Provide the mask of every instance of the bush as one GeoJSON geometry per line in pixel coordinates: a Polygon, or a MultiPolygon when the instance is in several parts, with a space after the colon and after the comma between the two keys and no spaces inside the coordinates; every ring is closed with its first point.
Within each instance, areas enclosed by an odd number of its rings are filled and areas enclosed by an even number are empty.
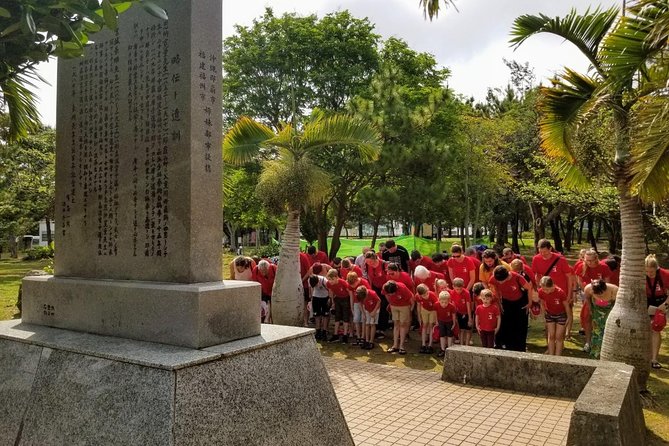
{"type": "Polygon", "coordinates": [[[25,261],[30,261],[53,258],[54,254],[54,250],[53,246],[39,246],[26,251],[25,261]]]}
{"type": "Polygon", "coordinates": [[[281,246],[276,240],[272,239],[268,245],[260,247],[259,249],[253,251],[253,255],[263,258],[264,257],[268,258],[275,257],[279,255],[281,246]]]}

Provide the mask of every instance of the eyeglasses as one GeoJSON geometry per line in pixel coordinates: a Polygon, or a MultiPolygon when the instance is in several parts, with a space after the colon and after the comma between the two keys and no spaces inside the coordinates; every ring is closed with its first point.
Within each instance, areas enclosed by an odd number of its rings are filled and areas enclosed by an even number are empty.
{"type": "Polygon", "coordinates": [[[451,258],[456,258],[456,259],[461,257],[461,255],[459,254],[455,255],[454,253],[452,256],[451,254],[451,258]]]}

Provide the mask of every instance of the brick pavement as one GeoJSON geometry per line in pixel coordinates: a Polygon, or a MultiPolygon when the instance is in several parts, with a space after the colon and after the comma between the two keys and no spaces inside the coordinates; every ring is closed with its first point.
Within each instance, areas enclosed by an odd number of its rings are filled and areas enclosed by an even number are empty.
{"type": "Polygon", "coordinates": [[[411,369],[323,357],[349,427],[357,446],[424,445],[532,445],[556,446],[565,444],[574,401],[441,382],[439,373],[411,369]]]}

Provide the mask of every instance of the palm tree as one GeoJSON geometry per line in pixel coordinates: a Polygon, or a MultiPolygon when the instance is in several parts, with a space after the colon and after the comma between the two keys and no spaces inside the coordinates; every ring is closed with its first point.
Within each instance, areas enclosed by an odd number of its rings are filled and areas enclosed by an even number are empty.
{"type": "Polygon", "coordinates": [[[425,16],[432,20],[438,16],[441,6],[442,2],[446,8],[449,4],[457,10],[454,0],[419,0],[419,4],[423,9],[425,16]]]}
{"type": "Polygon", "coordinates": [[[565,18],[553,18],[542,15],[523,15],[514,21],[511,44],[518,47],[528,38],[539,33],[550,33],[561,37],[575,45],[590,62],[590,69],[586,75],[567,68],[554,79],[552,87],[541,87],[539,102],[541,146],[554,163],[554,171],[568,186],[578,186],[587,183],[587,175],[582,169],[572,142],[580,126],[599,110],[606,109],[612,114],[614,125],[615,151],[609,173],[619,197],[623,242],[620,290],[614,307],[607,321],[601,355],[602,359],[626,362],[636,367],[639,386],[644,390],[649,373],[649,328],[644,287],[644,238],[641,200],[666,196],[669,191],[666,182],[669,165],[669,148],[666,140],[655,146],[638,143],[653,130],[639,128],[639,113],[644,107],[644,102],[656,95],[658,85],[666,85],[667,75],[666,62],[658,63],[662,43],[649,40],[655,17],[667,10],[667,1],[650,1],[653,7],[632,9],[628,16],[618,16],[618,8],[587,10],[582,16],[572,10],[565,18]]]}
{"type": "Polygon", "coordinates": [[[290,124],[284,124],[276,134],[270,128],[247,117],[240,118],[225,136],[223,146],[223,160],[235,164],[243,164],[260,156],[264,158],[262,171],[257,188],[257,194],[268,208],[275,213],[287,212],[287,222],[283,237],[278,268],[273,291],[272,306],[272,318],[274,323],[286,325],[301,325],[303,300],[299,263],[299,221],[303,206],[316,203],[323,198],[329,189],[330,181],[328,174],[315,165],[314,161],[323,151],[352,148],[354,153],[364,162],[377,159],[381,143],[380,134],[367,122],[347,115],[337,115],[325,117],[321,114],[316,114],[301,130],[290,124]]]}

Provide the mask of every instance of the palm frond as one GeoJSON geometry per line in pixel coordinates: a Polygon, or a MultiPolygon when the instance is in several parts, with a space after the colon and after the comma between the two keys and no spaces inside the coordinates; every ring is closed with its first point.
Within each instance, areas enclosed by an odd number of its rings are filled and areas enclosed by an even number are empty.
{"type": "Polygon", "coordinates": [[[627,10],[634,16],[639,16],[646,17],[653,16],[652,26],[648,38],[648,44],[652,46],[660,45],[667,42],[669,35],[669,3],[665,0],[638,0],[630,2],[627,10]]]}
{"type": "Polygon", "coordinates": [[[356,117],[340,114],[327,117],[308,123],[305,127],[302,138],[301,145],[305,152],[314,152],[328,146],[348,145],[357,149],[362,161],[371,161],[378,158],[379,152],[382,142],[380,133],[368,122],[356,117]]]}
{"type": "Polygon", "coordinates": [[[660,49],[661,44],[651,44],[649,37],[653,24],[653,16],[635,15],[622,17],[612,32],[606,36],[602,43],[599,55],[602,68],[606,73],[607,82],[613,84],[613,89],[619,89],[627,87],[632,88],[635,75],[639,72],[644,78],[648,78],[647,63],[650,57],[660,49]]]}
{"type": "Polygon", "coordinates": [[[273,131],[268,127],[263,124],[259,123],[248,117],[242,116],[225,135],[223,143],[223,160],[232,164],[240,165],[250,161],[259,153],[262,145],[275,136],[273,131]]]}
{"type": "Polygon", "coordinates": [[[604,10],[598,7],[593,11],[588,10],[582,15],[573,10],[564,18],[556,17],[552,18],[543,14],[535,15],[523,15],[515,19],[512,27],[510,45],[516,48],[533,35],[541,33],[549,33],[562,37],[576,46],[589,60],[599,72],[599,63],[597,56],[600,43],[612,26],[619,12],[619,8],[615,7],[604,10]]]}
{"type": "Polygon", "coordinates": [[[566,68],[559,78],[554,81],[554,87],[541,87],[539,100],[537,105],[540,116],[539,122],[542,147],[548,156],[554,159],[554,172],[568,185],[572,186],[588,183],[587,177],[580,168],[570,141],[579,125],[587,114],[597,106],[597,84],[594,79],[566,68]]]}
{"type": "Polygon", "coordinates": [[[659,94],[645,97],[638,103],[635,112],[635,125],[633,129],[631,153],[632,159],[632,176],[631,185],[634,191],[638,193],[641,199],[647,202],[654,201],[661,201],[669,195],[669,90],[665,90],[659,94]]]}
{"type": "Polygon", "coordinates": [[[419,0],[419,4],[421,8],[423,8],[424,17],[429,18],[431,22],[435,18],[437,18],[440,10],[440,5],[443,1],[445,7],[449,5],[453,6],[457,11],[457,8],[453,0],[419,0]]]}
{"type": "Polygon", "coordinates": [[[7,108],[10,120],[9,134],[8,137],[12,140],[18,140],[27,136],[29,132],[37,131],[41,126],[39,113],[34,95],[29,88],[33,83],[23,75],[17,74],[16,75],[3,78],[0,82],[0,89],[2,92],[2,100],[7,108]]]}

